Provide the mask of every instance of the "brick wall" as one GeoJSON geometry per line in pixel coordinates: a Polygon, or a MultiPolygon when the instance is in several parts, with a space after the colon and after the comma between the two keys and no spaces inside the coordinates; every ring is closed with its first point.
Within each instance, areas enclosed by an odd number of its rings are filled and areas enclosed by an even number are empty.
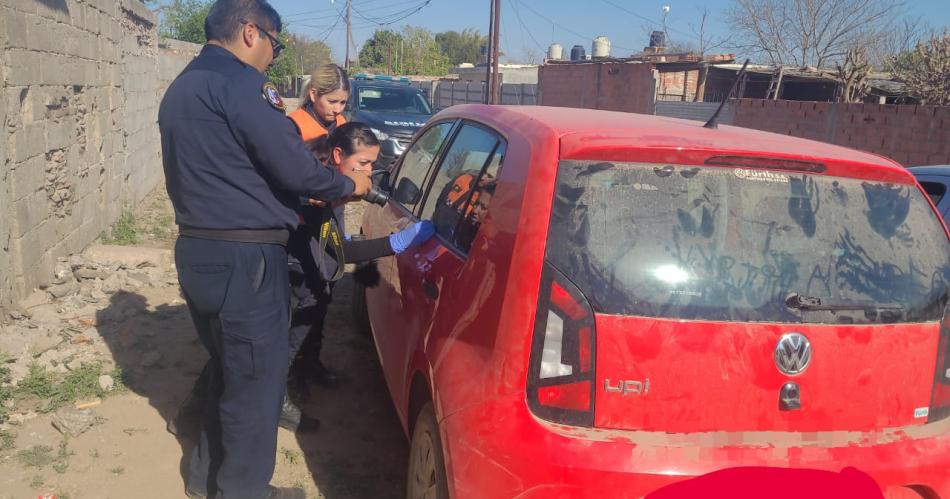
{"type": "Polygon", "coordinates": [[[157,107],[166,85],[196,53],[198,45],[158,42],[154,14],[137,0],[0,0],[0,121],[3,125],[0,141],[0,265],[0,306],[11,302],[32,289],[49,283],[56,258],[80,251],[115,221],[120,212],[134,205],[156,186],[162,177],[157,107]]]}
{"type": "Polygon", "coordinates": [[[747,127],[832,143],[883,155],[909,166],[933,164],[950,164],[950,107],[865,104],[837,104],[825,102],[779,101],[751,99],[743,99],[736,102],[733,121],[735,126],[747,127]]]}
{"type": "Polygon", "coordinates": [[[549,64],[541,67],[539,73],[539,105],[609,110],[646,114],[654,114],[655,83],[651,64],[612,63],[593,63],[591,64],[549,64]]]}
{"type": "Polygon", "coordinates": [[[658,79],[657,90],[658,100],[677,100],[690,102],[694,100],[698,84],[699,70],[688,70],[686,71],[667,71],[658,73],[658,79]]]}

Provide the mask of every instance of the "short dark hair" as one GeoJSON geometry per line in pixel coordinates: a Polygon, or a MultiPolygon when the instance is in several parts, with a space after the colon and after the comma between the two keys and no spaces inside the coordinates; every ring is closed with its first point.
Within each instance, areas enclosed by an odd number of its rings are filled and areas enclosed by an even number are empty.
{"type": "Polygon", "coordinates": [[[207,39],[228,42],[233,41],[242,25],[246,23],[253,23],[266,31],[281,32],[282,24],[279,14],[266,0],[216,0],[210,9],[204,24],[205,35],[207,39]]]}

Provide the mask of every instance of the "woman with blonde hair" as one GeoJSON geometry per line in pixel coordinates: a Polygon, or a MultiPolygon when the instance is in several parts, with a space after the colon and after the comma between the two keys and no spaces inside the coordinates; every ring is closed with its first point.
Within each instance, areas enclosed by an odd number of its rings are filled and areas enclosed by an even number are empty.
{"type": "Polygon", "coordinates": [[[334,64],[325,64],[316,69],[304,88],[301,106],[287,116],[296,124],[299,133],[304,141],[312,140],[328,134],[338,126],[346,122],[342,114],[349,96],[350,88],[349,78],[345,70],[334,64]]]}

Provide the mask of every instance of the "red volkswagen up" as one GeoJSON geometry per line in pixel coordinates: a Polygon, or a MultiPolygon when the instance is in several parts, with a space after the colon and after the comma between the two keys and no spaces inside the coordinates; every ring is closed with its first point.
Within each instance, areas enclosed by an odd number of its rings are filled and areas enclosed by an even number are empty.
{"type": "Polygon", "coordinates": [[[912,176],[892,160],[840,147],[735,127],[705,128],[694,122],[639,115],[561,108],[465,105],[439,112],[421,131],[391,173],[392,198],[387,206],[367,208],[361,229],[371,238],[388,234],[415,219],[432,219],[438,236],[417,249],[379,261],[380,283],[356,290],[357,302],[368,317],[388,387],[411,444],[408,497],[502,498],[640,497],[675,482],[732,467],[775,467],[838,471],[851,466],[871,476],[890,497],[950,498],[950,320],[946,316],[950,258],[947,229],[912,176]]]}

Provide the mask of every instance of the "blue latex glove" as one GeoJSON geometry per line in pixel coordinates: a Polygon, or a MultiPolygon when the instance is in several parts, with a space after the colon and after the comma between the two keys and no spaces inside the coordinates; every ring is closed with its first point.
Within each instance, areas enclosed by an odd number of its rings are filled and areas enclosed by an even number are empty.
{"type": "Polygon", "coordinates": [[[400,254],[408,249],[422,244],[434,235],[435,231],[433,224],[428,220],[424,220],[410,225],[404,229],[389,236],[389,241],[391,246],[396,254],[400,254]]]}

